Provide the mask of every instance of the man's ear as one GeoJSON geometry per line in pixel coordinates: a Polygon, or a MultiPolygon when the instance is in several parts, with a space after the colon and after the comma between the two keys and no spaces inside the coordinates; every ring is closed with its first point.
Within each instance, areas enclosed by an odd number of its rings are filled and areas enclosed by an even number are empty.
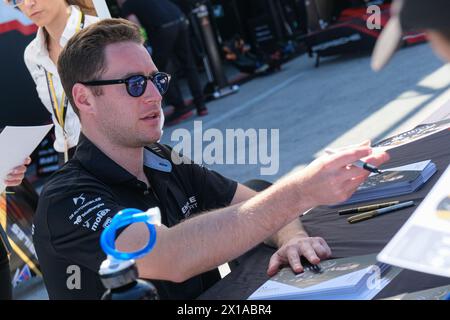
{"type": "Polygon", "coordinates": [[[83,84],[78,83],[73,86],[72,91],[72,95],[77,108],[79,109],[80,113],[87,114],[94,114],[95,112],[95,101],[94,96],[91,90],[83,84]]]}

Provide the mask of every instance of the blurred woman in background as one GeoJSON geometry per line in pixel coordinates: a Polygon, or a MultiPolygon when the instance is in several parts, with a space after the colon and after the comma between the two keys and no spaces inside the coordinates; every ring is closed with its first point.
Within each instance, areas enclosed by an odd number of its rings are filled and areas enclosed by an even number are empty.
{"type": "Polygon", "coordinates": [[[10,5],[18,8],[34,23],[39,27],[35,38],[27,47],[24,55],[25,63],[35,83],[38,94],[43,104],[51,114],[55,129],[55,138],[54,149],[64,156],[64,161],[68,160],[73,154],[79,138],[80,130],[80,122],[65,94],[57,70],[57,62],[63,47],[72,36],[80,30],[98,20],[95,16],[95,10],[91,0],[4,0],[10,5]]]}

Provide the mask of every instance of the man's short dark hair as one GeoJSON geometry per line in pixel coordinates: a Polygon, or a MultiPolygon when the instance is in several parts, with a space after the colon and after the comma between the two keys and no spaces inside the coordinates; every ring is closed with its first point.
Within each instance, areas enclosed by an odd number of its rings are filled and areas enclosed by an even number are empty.
{"type": "MultiPolygon", "coordinates": [[[[107,67],[104,53],[105,47],[112,44],[129,41],[141,44],[144,42],[139,29],[135,24],[123,19],[104,19],[85,28],[71,38],[66,45],[60,55],[58,62],[58,72],[65,92],[76,114],[79,116],[79,111],[74,101],[72,93],[73,86],[77,83],[82,82],[96,80],[100,77],[107,67]]],[[[101,88],[96,87],[92,87],[92,92],[96,95],[102,95],[101,88]]]]}

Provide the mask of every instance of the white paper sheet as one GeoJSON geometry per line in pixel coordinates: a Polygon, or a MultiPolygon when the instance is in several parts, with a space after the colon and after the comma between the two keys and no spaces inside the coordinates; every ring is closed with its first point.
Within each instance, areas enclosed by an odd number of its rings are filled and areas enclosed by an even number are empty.
{"type": "Polygon", "coordinates": [[[379,261],[409,269],[427,273],[450,277],[450,165],[436,184],[410,218],[377,257],[379,261]]]}
{"type": "Polygon", "coordinates": [[[12,169],[23,164],[24,160],[32,153],[53,126],[53,124],[42,126],[22,127],[6,126],[0,135],[0,150],[2,155],[0,159],[0,194],[4,191],[5,187],[3,183],[6,177],[12,169]]]}

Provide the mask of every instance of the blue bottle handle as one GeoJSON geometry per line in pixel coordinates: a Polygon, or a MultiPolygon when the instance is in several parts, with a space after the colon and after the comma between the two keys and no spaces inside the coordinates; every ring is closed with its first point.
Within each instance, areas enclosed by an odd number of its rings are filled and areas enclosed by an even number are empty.
{"type": "Polygon", "coordinates": [[[125,209],[120,211],[115,215],[110,224],[101,234],[100,243],[103,250],[106,254],[113,257],[118,260],[128,260],[141,258],[152,250],[156,242],[156,236],[155,219],[155,215],[151,211],[156,209],[158,214],[156,224],[159,224],[160,217],[158,208],[153,208],[146,212],[137,209],[133,209],[125,209]],[[121,228],[137,222],[144,222],[149,230],[149,240],[147,245],[138,251],[132,252],[123,252],[117,251],[115,247],[116,231],[121,228]]]}

